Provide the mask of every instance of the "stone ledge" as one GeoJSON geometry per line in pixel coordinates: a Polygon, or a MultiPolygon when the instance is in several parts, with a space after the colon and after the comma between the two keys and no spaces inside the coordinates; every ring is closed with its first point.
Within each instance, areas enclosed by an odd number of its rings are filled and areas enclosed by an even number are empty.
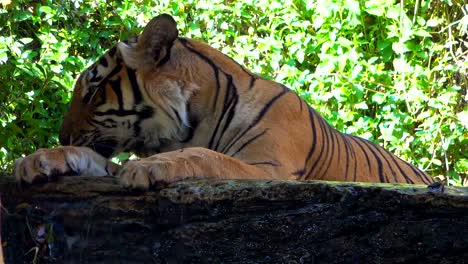
{"type": "Polygon", "coordinates": [[[417,262],[432,263],[455,262],[463,263],[468,256],[468,188],[429,188],[419,185],[373,184],[310,181],[306,182],[282,181],[189,181],[177,183],[163,189],[140,193],[122,189],[113,177],[64,177],[57,182],[20,189],[8,176],[0,180],[0,192],[3,205],[7,213],[2,212],[2,237],[7,264],[30,261],[33,253],[25,254],[30,248],[39,247],[38,257],[46,261],[61,263],[154,263],[327,263],[386,263],[417,262]],[[42,230],[46,233],[43,238],[37,236],[42,230]]]}

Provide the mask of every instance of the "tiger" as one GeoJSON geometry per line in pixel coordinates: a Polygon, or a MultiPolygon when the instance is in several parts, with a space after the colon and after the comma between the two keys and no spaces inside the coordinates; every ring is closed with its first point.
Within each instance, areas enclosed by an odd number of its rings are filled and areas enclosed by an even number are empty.
{"type": "Polygon", "coordinates": [[[190,179],[235,180],[312,180],[387,183],[430,184],[434,180],[429,175],[368,140],[340,132],[327,123],[323,117],[292,90],[283,85],[255,74],[225,54],[200,41],[179,36],[177,25],[173,17],[166,13],[153,18],[145,27],[140,35],[118,43],[107,51],[102,57],[78,76],[68,111],[65,115],[59,137],[62,146],[50,149],[40,149],[30,155],[16,160],[14,166],[14,174],[17,180],[28,184],[51,181],[63,175],[117,176],[122,187],[146,190],[159,185],[190,179]],[[121,152],[135,153],[139,158],[120,165],[109,160],[121,152]]]}

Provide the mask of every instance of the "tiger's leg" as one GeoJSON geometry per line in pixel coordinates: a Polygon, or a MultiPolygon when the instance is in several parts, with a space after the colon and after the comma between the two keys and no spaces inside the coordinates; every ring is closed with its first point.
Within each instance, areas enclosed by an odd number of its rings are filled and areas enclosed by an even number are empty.
{"type": "Polygon", "coordinates": [[[120,166],[113,163],[95,152],[89,148],[85,147],[64,146],[52,149],[40,149],[32,154],[25,157],[17,159],[14,164],[14,171],[13,173],[18,181],[29,183],[44,182],[52,180],[62,175],[80,175],[99,176],[114,175],[120,166]]]}
{"type": "Polygon", "coordinates": [[[190,178],[240,179],[272,179],[272,176],[266,172],[254,166],[233,158],[206,148],[196,147],[157,154],[140,160],[127,162],[119,172],[120,180],[121,184],[126,187],[142,189],[146,189],[158,183],[169,183],[190,178]]]}

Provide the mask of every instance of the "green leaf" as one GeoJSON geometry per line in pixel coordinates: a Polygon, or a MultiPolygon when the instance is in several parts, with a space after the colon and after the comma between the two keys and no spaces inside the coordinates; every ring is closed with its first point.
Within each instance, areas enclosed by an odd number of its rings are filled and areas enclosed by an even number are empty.
{"type": "Polygon", "coordinates": [[[468,110],[465,110],[457,114],[456,115],[461,125],[467,129],[468,129],[468,110]]]}
{"type": "Polygon", "coordinates": [[[431,37],[431,34],[426,31],[423,29],[419,29],[415,31],[414,30],[414,35],[422,37],[431,37]]]}
{"type": "Polygon", "coordinates": [[[383,15],[385,11],[385,8],[381,6],[376,6],[378,7],[373,7],[365,9],[366,12],[372,15],[379,17],[383,15]]]}
{"type": "Polygon", "coordinates": [[[41,6],[39,9],[39,13],[51,14],[53,13],[53,9],[51,7],[47,6],[41,6]]]}
{"type": "Polygon", "coordinates": [[[400,16],[400,7],[396,6],[393,6],[389,7],[386,14],[387,18],[394,19],[394,20],[398,20],[400,16]]]}
{"type": "Polygon", "coordinates": [[[0,64],[2,64],[6,63],[8,59],[8,55],[6,51],[7,50],[2,50],[4,51],[0,51],[0,64]]]}
{"type": "Polygon", "coordinates": [[[372,101],[379,105],[380,105],[385,101],[386,97],[384,94],[379,93],[375,93],[372,97],[372,101]]]}
{"type": "Polygon", "coordinates": [[[439,20],[436,18],[432,18],[426,21],[426,26],[429,27],[437,27],[439,24],[439,20]]]}
{"type": "Polygon", "coordinates": [[[362,102],[357,104],[354,106],[356,109],[368,109],[368,106],[366,102],[362,102]]]}

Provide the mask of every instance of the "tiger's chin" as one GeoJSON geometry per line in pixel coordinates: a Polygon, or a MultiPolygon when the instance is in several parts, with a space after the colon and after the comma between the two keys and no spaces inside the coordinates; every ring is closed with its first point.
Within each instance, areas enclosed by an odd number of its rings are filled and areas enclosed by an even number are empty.
{"type": "Polygon", "coordinates": [[[117,142],[115,141],[111,141],[107,140],[109,141],[103,142],[104,141],[94,142],[89,146],[88,147],[94,150],[94,151],[107,159],[108,159],[118,154],[120,151],[117,150],[117,142]]]}
{"type": "Polygon", "coordinates": [[[117,155],[120,152],[115,151],[115,150],[110,148],[94,147],[95,152],[96,152],[107,159],[111,158],[117,155]]]}
{"type": "Polygon", "coordinates": [[[144,141],[136,141],[131,144],[124,147],[123,152],[130,152],[141,158],[143,158],[151,156],[160,153],[159,146],[154,146],[151,144],[146,143],[146,145],[144,141]]]}

